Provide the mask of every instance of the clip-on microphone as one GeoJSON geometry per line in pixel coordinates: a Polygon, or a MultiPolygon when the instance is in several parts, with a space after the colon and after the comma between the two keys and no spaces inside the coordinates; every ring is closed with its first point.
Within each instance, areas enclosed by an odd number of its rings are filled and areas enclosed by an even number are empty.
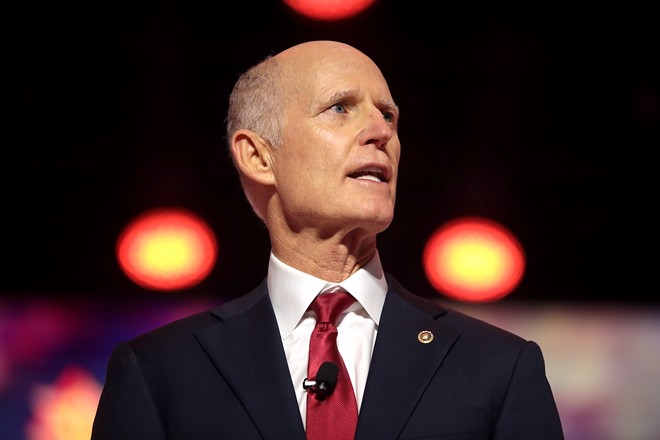
{"type": "Polygon", "coordinates": [[[318,399],[322,400],[327,396],[333,392],[337,382],[339,371],[339,367],[333,362],[325,361],[320,367],[314,380],[310,380],[306,377],[303,381],[303,388],[307,390],[315,393],[318,399]]]}

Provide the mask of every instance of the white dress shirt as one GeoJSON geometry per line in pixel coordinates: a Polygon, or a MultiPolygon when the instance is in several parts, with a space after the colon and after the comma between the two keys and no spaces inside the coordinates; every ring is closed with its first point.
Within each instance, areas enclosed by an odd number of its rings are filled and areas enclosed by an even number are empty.
{"type": "Polygon", "coordinates": [[[366,382],[380,317],[388,287],[377,251],[368,264],[340,283],[331,283],[295,269],[278,260],[271,252],[267,278],[267,286],[276,317],[303,423],[306,426],[306,402],[307,392],[303,387],[303,382],[307,377],[310,335],[315,325],[315,317],[310,308],[311,303],[318,294],[332,287],[340,286],[355,297],[357,301],[345,311],[337,324],[338,333],[337,345],[348,371],[355,392],[359,412],[366,382]]]}

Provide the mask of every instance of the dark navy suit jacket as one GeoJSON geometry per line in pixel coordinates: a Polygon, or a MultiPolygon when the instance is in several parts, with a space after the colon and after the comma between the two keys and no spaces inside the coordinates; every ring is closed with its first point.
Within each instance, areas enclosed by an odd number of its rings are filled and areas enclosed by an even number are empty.
{"type": "MultiPolygon", "coordinates": [[[[105,384],[94,423],[92,440],[227,439],[305,440],[305,434],[275,317],[264,282],[247,295],[224,304],[213,310],[182,319],[117,346],[109,361],[105,384]]],[[[408,292],[388,274],[389,290],[386,297],[360,412],[356,436],[358,440],[414,439],[445,439],[552,440],[563,439],[562,427],[553,395],[545,374],[544,358],[537,344],[408,292]],[[426,345],[418,341],[418,334],[425,330],[432,332],[434,340],[426,345]]]]}

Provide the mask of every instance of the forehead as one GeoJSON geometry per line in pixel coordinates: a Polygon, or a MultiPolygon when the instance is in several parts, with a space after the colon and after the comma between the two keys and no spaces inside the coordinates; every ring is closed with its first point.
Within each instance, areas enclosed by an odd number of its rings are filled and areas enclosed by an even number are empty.
{"type": "Polygon", "coordinates": [[[286,82],[289,86],[289,91],[294,95],[296,100],[306,100],[330,98],[335,95],[348,93],[357,94],[361,96],[368,94],[376,101],[392,102],[392,98],[386,81],[377,65],[369,58],[360,52],[340,48],[331,50],[306,53],[291,60],[284,69],[286,82]]]}

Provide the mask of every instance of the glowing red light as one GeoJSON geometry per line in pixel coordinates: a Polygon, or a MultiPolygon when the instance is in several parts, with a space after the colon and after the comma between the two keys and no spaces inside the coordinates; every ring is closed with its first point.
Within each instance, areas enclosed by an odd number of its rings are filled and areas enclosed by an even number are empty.
{"type": "Polygon", "coordinates": [[[286,4],[299,13],[309,18],[324,21],[332,21],[350,18],[356,15],[366,9],[376,1],[374,0],[283,0],[286,4]]]}
{"type": "Polygon", "coordinates": [[[455,219],[436,230],[427,243],[423,254],[423,264],[430,283],[437,291],[451,298],[462,301],[475,302],[495,301],[509,294],[519,283],[525,270],[525,257],[521,246],[514,236],[505,227],[491,220],[475,217],[455,219]]]}
{"type": "Polygon", "coordinates": [[[129,278],[142,287],[155,290],[175,290],[189,288],[199,283],[209,274],[215,263],[217,255],[217,244],[214,233],[203,220],[191,212],[178,208],[159,208],[140,215],[129,224],[120,235],[117,244],[117,258],[122,269],[129,278]]]}

